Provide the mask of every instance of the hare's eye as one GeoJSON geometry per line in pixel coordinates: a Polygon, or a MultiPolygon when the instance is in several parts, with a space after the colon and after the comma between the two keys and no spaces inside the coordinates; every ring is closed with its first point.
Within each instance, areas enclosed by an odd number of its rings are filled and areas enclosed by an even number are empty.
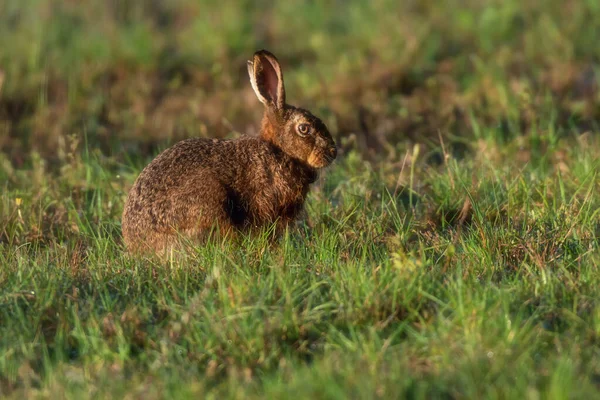
{"type": "Polygon", "coordinates": [[[311,130],[310,125],[305,123],[304,123],[297,125],[297,130],[300,135],[303,136],[309,135],[311,130]]]}

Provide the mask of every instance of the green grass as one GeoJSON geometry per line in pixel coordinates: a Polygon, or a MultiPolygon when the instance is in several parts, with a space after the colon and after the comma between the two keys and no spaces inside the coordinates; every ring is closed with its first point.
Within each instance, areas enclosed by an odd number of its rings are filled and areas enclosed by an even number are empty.
{"type": "Polygon", "coordinates": [[[249,238],[241,246],[213,242],[183,260],[165,264],[125,257],[118,229],[124,191],[134,176],[109,174],[110,164],[93,153],[83,160],[76,157],[52,176],[36,167],[14,173],[20,184],[13,184],[1,195],[5,238],[1,252],[0,333],[0,389],[16,397],[27,394],[112,397],[134,392],[134,396],[214,395],[283,397],[292,395],[326,397],[494,397],[587,398],[597,393],[600,374],[598,338],[600,334],[598,228],[598,143],[574,139],[525,164],[507,160],[512,152],[489,144],[488,151],[501,151],[497,160],[449,160],[436,168],[425,166],[422,156],[414,161],[414,207],[410,207],[407,187],[393,194],[397,171],[384,165],[375,173],[355,152],[347,155],[324,176],[308,202],[308,222],[291,231],[274,247],[262,238],[249,238]],[[567,164],[562,169],[549,162],[562,151],[567,164]],[[461,216],[456,216],[466,200],[469,205],[461,216]]]}
{"type": "Polygon", "coordinates": [[[598,87],[600,12],[596,2],[426,2],[397,5],[397,1],[317,1],[273,6],[264,2],[199,2],[188,0],[129,2],[90,0],[85,8],[68,1],[7,0],[0,9],[0,115],[0,397],[141,398],[595,398],[600,390],[600,138],[600,93],[598,87]],[[249,237],[240,244],[213,241],[184,257],[164,263],[125,255],[119,225],[125,195],[140,170],[157,152],[179,138],[191,136],[236,136],[258,125],[260,107],[245,76],[245,60],[260,47],[267,47],[282,59],[290,101],[307,105],[326,120],[340,146],[341,155],[314,186],[306,205],[306,216],[274,245],[264,236],[249,237]]]}

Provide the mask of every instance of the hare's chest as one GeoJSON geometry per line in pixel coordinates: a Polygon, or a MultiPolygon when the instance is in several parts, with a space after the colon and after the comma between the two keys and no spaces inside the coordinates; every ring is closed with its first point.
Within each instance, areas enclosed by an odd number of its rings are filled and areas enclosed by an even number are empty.
{"type": "Polygon", "coordinates": [[[292,173],[288,175],[286,174],[275,175],[273,186],[275,193],[276,201],[285,206],[299,202],[303,203],[308,191],[308,185],[292,173]]]}
{"type": "Polygon", "coordinates": [[[309,185],[304,176],[294,166],[291,162],[271,162],[264,166],[258,170],[251,171],[254,178],[249,186],[251,187],[248,205],[249,207],[249,214],[253,216],[255,221],[261,221],[265,223],[271,223],[277,220],[287,220],[295,218],[301,210],[309,188],[309,185]]]}
{"type": "Polygon", "coordinates": [[[279,181],[275,180],[271,185],[265,186],[255,200],[255,204],[259,213],[265,221],[273,222],[278,219],[293,219],[301,211],[308,189],[300,185],[291,184],[287,181],[279,181]]]}
{"type": "Polygon", "coordinates": [[[287,185],[289,186],[282,187],[277,197],[277,201],[278,217],[287,220],[295,219],[302,210],[308,190],[308,185],[287,185]]]}

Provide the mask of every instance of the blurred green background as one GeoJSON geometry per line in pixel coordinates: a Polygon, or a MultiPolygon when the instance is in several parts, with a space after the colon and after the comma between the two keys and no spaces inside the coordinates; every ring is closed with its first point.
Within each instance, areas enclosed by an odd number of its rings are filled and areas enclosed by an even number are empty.
{"type": "Polygon", "coordinates": [[[600,1],[474,1],[319,0],[302,2],[163,0],[0,0],[0,397],[27,398],[407,398],[590,399],[600,387],[600,125],[600,1]],[[210,241],[185,258],[167,264],[128,256],[122,245],[120,219],[126,194],[141,170],[159,150],[185,137],[232,137],[257,131],[262,110],[247,78],[246,61],[261,47],[274,52],[283,64],[288,100],[323,117],[340,146],[340,158],[315,183],[306,202],[306,216],[274,245],[258,234],[238,244],[210,241]]]}
{"type": "Polygon", "coordinates": [[[499,140],[525,133],[534,125],[552,120],[561,130],[582,132],[593,129],[600,116],[599,73],[600,2],[593,0],[569,1],[462,1],[328,0],[272,2],[256,1],[141,0],[137,1],[101,0],[3,0],[0,4],[0,74],[4,77],[0,92],[0,149],[17,168],[27,162],[32,150],[52,161],[65,145],[61,136],[74,135],[106,154],[147,156],[178,139],[193,136],[223,137],[256,131],[262,107],[254,96],[247,78],[245,62],[256,49],[267,48],[277,55],[283,65],[289,102],[309,108],[325,120],[336,137],[370,155],[390,154],[412,142],[439,142],[440,134],[447,139],[447,144],[461,154],[484,127],[491,127],[499,140]]]}

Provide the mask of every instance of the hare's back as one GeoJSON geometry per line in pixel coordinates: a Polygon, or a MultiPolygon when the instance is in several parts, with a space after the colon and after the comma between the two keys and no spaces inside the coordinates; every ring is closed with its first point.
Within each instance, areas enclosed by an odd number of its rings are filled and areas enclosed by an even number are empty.
{"type": "Polygon", "coordinates": [[[199,138],[182,141],[167,149],[161,153],[149,164],[144,169],[140,174],[137,183],[162,187],[173,186],[180,184],[192,175],[200,173],[204,173],[221,168],[222,165],[227,163],[227,153],[225,149],[227,145],[225,141],[199,138]]]}
{"type": "Polygon", "coordinates": [[[148,166],[150,170],[159,172],[161,173],[168,170],[172,172],[181,171],[187,171],[191,168],[203,166],[219,160],[225,156],[224,148],[227,147],[227,141],[215,139],[199,138],[194,138],[181,141],[159,154],[148,166]]]}
{"type": "Polygon", "coordinates": [[[180,142],[162,152],[142,171],[134,185],[134,191],[149,197],[167,192],[172,193],[178,188],[203,190],[198,183],[211,181],[213,185],[217,182],[224,187],[240,185],[246,176],[253,174],[254,170],[262,170],[273,164],[273,156],[270,146],[259,139],[248,136],[233,140],[224,140],[200,138],[188,139],[180,142]]]}

